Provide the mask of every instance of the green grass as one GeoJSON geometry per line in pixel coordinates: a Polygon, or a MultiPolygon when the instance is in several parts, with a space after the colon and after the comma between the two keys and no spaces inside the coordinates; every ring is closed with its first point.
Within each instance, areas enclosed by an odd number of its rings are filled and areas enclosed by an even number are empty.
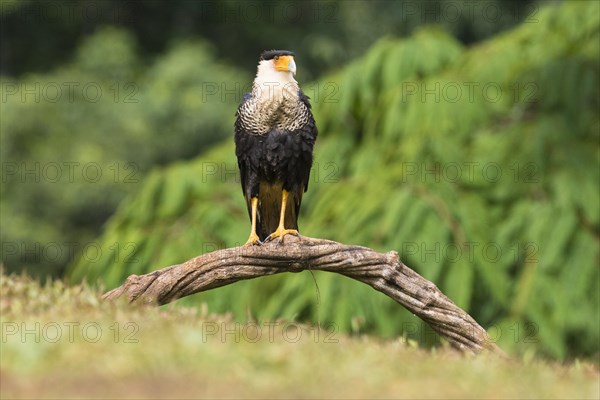
{"type": "Polygon", "coordinates": [[[207,397],[242,398],[600,398],[598,365],[588,362],[560,364],[527,356],[512,360],[503,360],[487,355],[475,357],[461,355],[446,347],[426,351],[402,339],[387,341],[367,336],[349,336],[335,331],[284,321],[237,324],[228,315],[213,315],[206,307],[188,308],[175,304],[159,308],[129,305],[124,302],[108,303],[101,300],[101,291],[85,286],[68,286],[57,280],[43,285],[27,277],[1,274],[0,320],[2,327],[0,376],[1,398],[141,398],[200,398],[207,397]]]}

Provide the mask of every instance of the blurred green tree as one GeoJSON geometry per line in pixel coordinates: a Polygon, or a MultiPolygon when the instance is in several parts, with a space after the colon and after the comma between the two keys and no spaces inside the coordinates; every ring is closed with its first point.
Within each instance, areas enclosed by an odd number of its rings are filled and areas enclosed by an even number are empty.
{"type": "Polygon", "coordinates": [[[137,53],[135,39],[126,31],[107,26],[88,37],[79,49],[73,61],[47,74],[30,74],[20,79],[0,78],[2,102],[1,119],[2,198],[0,202],[2,217],[2,261],[10,271],[24,268],[36,275],[60,275],[66,264],[83,252],[100,256],[101,250],[95,241],[103,225],[126,194],[134,192],[145,173],[153,166],[193,157],[207,147],[229,136],[233,122],[233,109],[242,95],[238,93],[221,96],[221,85],[236,90],[237,80],[250,75],[217,62],[210,45],[200,41],[182,41],[151,65],[144,67],[137,53]],[[208,97],[218,89],[220,93],[208,97]]]}
{"type": "Polygon", "coordinates": [[[61,64],[75,52],[80,41],[101,26],[112,25],[129,30],[138,41],[143,59],[147,59],[168,50],[173,41],[198,37],[215,44],[216,56],[246,70],[253,68],[257,54],[266,49],[283,48],[297,51],[302,57],[303,77],[307,80],[314,80],[324,73],[334,70],[361,55],[382,35],[409,35],[416,27],[426,24],[439,24],[464,43],[472,43],[486,38],[530,18],[535,19],[539,8],[536,2],[529,0],[488,0],[484,2],[455,2],[444,0],[416,1],[412,0],[294,1],[275,2],[270,0],[235,0],[223,1],[201,0],[146,1],[92,0],[57,0],[45,2],[24,0],[1,0],[0,5],[0,73],[14,76],[33,71],[46,71],[61,64]]]}

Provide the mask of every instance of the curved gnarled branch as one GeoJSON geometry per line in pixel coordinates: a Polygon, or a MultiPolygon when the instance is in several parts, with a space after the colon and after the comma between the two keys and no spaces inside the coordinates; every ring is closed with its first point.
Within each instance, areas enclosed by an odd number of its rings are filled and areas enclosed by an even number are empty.
{"type": "Polygon", "coordinates": [[[341,244],[336,242],[315,238],[286,236],[284,245],[275,242],[253,247],[238,247],[220,250],[199,256],[181,264],[171,266],[143,275],[130,275],[123,285],[104,294],[104,299],[114,299],[126,294],[129,300],[165,304],[182,297],[248,279],[285,272],[300,272],[308,269],[335,272],[367,284],[392,298],[427,323],[453,346],[463,351],[478,352],[485,350],[500,354],[504,353],[488,337],[485,331],[474,319],[445,296],[437,287],[401,262],[397,252],[380,253],[365,247],[341,244]]]}

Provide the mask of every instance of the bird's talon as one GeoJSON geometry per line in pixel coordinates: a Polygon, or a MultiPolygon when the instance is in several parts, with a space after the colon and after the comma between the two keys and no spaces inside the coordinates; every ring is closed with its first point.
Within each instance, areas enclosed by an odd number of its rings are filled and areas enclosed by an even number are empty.
{"type": "Polygon", "coordinates": [[[283,244],[283,239],[285,235],[290,235],[299,236],[299,234],[297,230],[293,229],[282,229],[278,228],[278,229],[267,237],[264,242],[266,243],[278,238],[278,244],[283,244]]]}
{"type": "Polygon", "coordinates": [[[245,244],[243,245],[244,247],[259,246],[263,244],[257,235],[251,235],[245,244]]]}

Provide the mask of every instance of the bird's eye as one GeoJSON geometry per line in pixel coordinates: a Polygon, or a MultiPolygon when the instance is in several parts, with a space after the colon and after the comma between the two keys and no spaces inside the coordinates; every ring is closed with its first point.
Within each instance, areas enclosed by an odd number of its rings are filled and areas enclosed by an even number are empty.
{"type": "Polygon", "coordinates": [[[275,56],[274,59],[276,61],[280,60],[279,59],[279,56],[275,56]]]}

